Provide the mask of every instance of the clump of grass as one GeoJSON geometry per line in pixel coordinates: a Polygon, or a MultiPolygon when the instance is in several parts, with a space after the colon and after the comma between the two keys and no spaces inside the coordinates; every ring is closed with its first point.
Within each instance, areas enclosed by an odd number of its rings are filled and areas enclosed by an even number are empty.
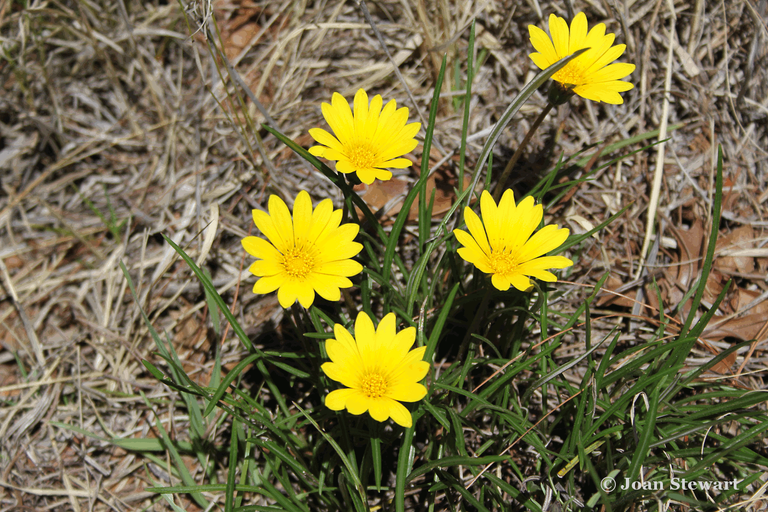
{"type": "MultiPolygon", "coordinates": [[[[395,19],[376,35],[406,75],[402,83],[370,79],[390,73],[362,30],[343,28],[354,6],[311,7],[253,2],[232,12],[255,10],[262,36],[245,59],[227,62],[215,23],[190,24],[195,40],[187,40],[179,5],[83,2],[65,3],[12,2],[0,8],[1,62],[0,137],[3,192],[0,197],[2,308],[0,312],[0,397],[2,506],[42,509],[305,510],[544,510],[757,509],[765,470],[764,406],[757,391],[764,374],[759,341],[726,340],[715,347],[699,343],[718,308],[734,298],[702,288],[720,276],[713,265],[714,236],[749,217],[733,205],[743,190],[761,190],[764,80],[760,80],[760,17],[751,6],[708,10],[705,2],[675,19],[688,53],[664,34],[670,18],[646,1],[619,15],[641,79],[626,109],[605,109],[581,102],[548,117],[508,183],[545,206],[547,222],[583,226],[560,250],[577,264],[555,284],[540,285],[529,293],[493,290],[488,278],[458,257],[452,228],[461,227],[463,206],[475,209],[481,189],[491,190],[544,96],[504,104],[526,86],[526,46],[518,32],[546,2],[499,13],[494,5],[456,11],[445,2],[430,3],[416,15],[387,3],[372,5],[372,19],[395,19]],[[238,242],[251,228],[245,206],[259,208],[267,192],[289,197],[300,188],[311,188],[314,199],[343,198],[349,221],[360,221],[365,270],[339,304],[320,301],[307,310],[271,308],[272,295],[259,299],[239,288],[245,259],[238,242]],[[410,108],[431,132],[406,200],[419,212],[415,224],[396,215],[388,224],[339,175],[305,154],[307,117],[319,117],[319,99],[356,80],[360,55],[377,70],[362,79],[410,108]],[[358,308],[377,318],[394,311],[403,329],[412,326],[431,366],[425,399],[409,406],[415,426],[408,429],[326,409],[324,398],[339,387],[320,371],[334,323],[351,329],[358,308]],[[654,225],[642,199],[624,205],[644,179],[645,143],[665,136],[644,127],[665,119],[689,122],[656,158],[660,190],[670,198],[655,240],[665,254],[664,224],[697,210],[710,227],[705,264],[684,288],[684,298],[656,310],[639,304],[633,314],[598,300],[617,273],[633,273],[637,224],[646,217],[651,245],[654,225]],[[453,149],[460,159],[442,166],[459,176],[450,211],[433,217],[428,143],[444,156],[453,149]],[[680,480],[738,483],[738,488],[680,489],[680,480]],[[485,38],[477,42],[467,37],[470,17],[482,17],[485,38]],[[606,491],[606,476],[620,486],[631,476],[636,488],[606,491]],[[619,141],[608,146],[597,142],[615,129],[619,141]],[[669,172],[671,158],[694,179],[669,172]],[[665,72],[670,103],[658,99],[665,72]],[[726,164],[717,164],[716,142],[723,142],[726,164]],[[212,59],[197,55],[206,34],[212,59]],[[735,375],[719,373],[736,359],[741,365],[735,375]],[[206,228],[209,202],[221,211],[206,228]],[[419,105],[439,96],[437,113],[419,105]],[[603,276],[597,251],[613,275],[603,276]],[[719,175],[727,174],[724,201],[719,175]],[[683,187],[694,183],[693,200],[683,187]],[[193,258],[174,264],[180,253],[193,258]]],[[[648,272],[635,282],[662,304],[667,300],[659,260],[648,256],[648,272]]],[[[763,280],[760,274],[734,274],[741,287],[763,280]]]]}
{"type": "MultiPolygon", "coordinates": [[[[361,255],[365,268],[359,291],[341,304],[294,308],[293,323],[301,348],[272,351],[256,348],[206,275],[177,243],[165,237],[203,286],[210,303],[220,310],[249,355],[221,378],[218,362],[208,387],[197,386],[186,374],[169,340],[164,343],[144,315],[168,374],[145,360],[147,370],[182,396],[192,424],[188,449],[201,463],[212,459],[227,460],[227,481],[216,482],[214,473],[205,474],[209,483],[195,483],[180,457],[181,444],[167,437],[161,423],[156,423],[179,484],[149,488],[164,495],[186,493],[203,508],[211,506],[203,493],[223,493],[224,510],[314,510],[499,509],[548,510],[555,501],[564,511],[599,507],[606,510],[628,510],[639,504],[661,510],[676,501],[701,510],[732,505],[760,475],[755,469],[768,466],[768,459],[752,447],[768,428],[760,394],[700,379],[707,370],[747,344],[736,345],[698,368],[686,368],[687,356],[725,296],[727,285],[703,315],[696,317],[713,260],[722,200],[722,152],[718,159],[710,238],[701,274],[688,294],[694,301],[683,324],[659,311],[654,333],[634,344],[621,344],[618,330],[593,339],[594,302],[609,275],[604,275],[575,310],[551,307],[564,294],[557,284],[536,284],[532,291],[498,291],[459,257],[448,225],[457,223],[456,211],[492,182],[490,164],[484,187],[477,187],[498,137],[520,106],[573,55],[542,71],[514,100],[489,136],[473,174],[473,185],[457,192],[454,204],[434,228],[425,184],[430,172],[428,160],[445,69],[445,59],[437,77],[426,129],[420,174],[389,231],[342,177],[273,127],[263,127],[339,187],[352,221],[368,223],[361,255]],[[326,359],[323,342],[337,322],[349,328],[357,307],[375,317],[393,311],[404,325],[417,328],[417,345],[426,347],[425,359],[434,365],[426,381],[428,395],[411,408],[413,424],[409,429],[332,411],[322,405],[333,385],[319,369],[326,359]],[[419,213],[414,242],[418,256],[411,266],[398,256],[408,212],[417,196],[419,213]],[[706,495],[675,493],[680,481],[737,481],[739,485],[706,495]],[[230,430],[229,446],[208,444],[205,435],[215,417],[230,430]],[[255,396],[237,386],[248,365],[254,365],[263,385],[255,396]],[[583,348],[571,357],[558,355],[576,329],[583,329],[583,348]],[[303,392],[289,401],[280,381],[303,392]],[[609,480],[643,485],[610,487],[609,480]],[[728,436],[721,431],[728,425],[737,434],[728,436]],[[356,206],[365,218],[356,218],[356,206]]],[[[625,154],[574,179],[558,179],[577,159],[563,158],[530,192],[551,207],[575,186],[589,186],[590,175],[623,159],[625,154]]],[[[624,209],[587,233],[571,236],[561,249],[577,255],[583,242],[623,216],[624,209]]],[[[472,96],[472,73],[467,78],[466,98],[472,96]]],[[[465,101],[464,135],[467,131],[469,101],[465,101]]]]}

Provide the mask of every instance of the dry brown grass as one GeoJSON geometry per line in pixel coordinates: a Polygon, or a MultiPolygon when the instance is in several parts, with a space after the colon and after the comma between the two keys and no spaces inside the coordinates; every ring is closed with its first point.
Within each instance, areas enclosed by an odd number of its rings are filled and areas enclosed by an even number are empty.
{"type": "MultiPolygon", "coordinates": [[[[160,235],[166,233],[206,266],[220,292],[259,344],[279,343],[283,313],[273,296],[254,296],[239,240],[251,231],[250,211],[272,193],[288,198],[305,188],[316,198],[341,196],[330,184],[262,130],[250,131],[234,96],[244,92],[218,71],[204,39],[211,22],[206,0],[187,5],[193,36],[177,2],[33,1],[0,4],[0,87],[0,281],[0,510],[138,510],[166,506],[143,488],[171,482],[167,467],[104,442],[52,426],[51,421],[70,424],[102,437],[156,437],[154,413],[176,439],[185,439],[189,421],[175,410],[176,393],[161,385],[142,367],[141,359],[156,361],[154,347],[117,263],[124,261],[136,285],[141,305],[157,328],[168,333],[191,374],[207,384],[215,347],[219,344],[225,366],[237,362],[244,352],[231,335],[222,341],[214,332],[201,288],[160,235]],[[154,412],[146,406],[140,391],[152,401],[154,412]]],[[[644,267],[651,271],[637,279],[657,154],[648,150],[609,168],[553,210],[559,221],[579,233],[631,202],[622,222],[606,229],[578,258],[571,280],[591,284],[607,269],[613,273],[611,287],[641,301],[659,301],[647,291],[648,275],[659,279],[668,307],[693,279],[689,273],[661,269],[670,261],[684,266],[699,257],[702,238],[680,228],[709,216],[716,145],[721,144],[725,154],[726,196],[721,235],[742,231],[721,247],[712,294],[730,276],[738,286],[722,313],[736,320],[751,312],[753,323],[727,324],[696,348],[689,362],[729,346],[734,340],[757,338],[750,351],[727,364],[721,375],[751,389],[765,389],[766,335],[768,155],[768,33],[766,0],[715,2],[640,0],[563,3],[604,22],[629,46],[623,60],[637,63],[633,89],[618,108],[576,100],[551,114],[521,161],[513,185],[523,191],[564,152],[568,156],[597,141],[611,142],[657,128],[662,122],[686,124],[672,133],[663,156],[657,226],[665,243],[653,247],[644,267]],[[669,109],[662,108],[667,72],[670,86],[669,109]],[[666,66],[671,25],[674,29],[670,70],[666,66]]],[[[468,22],[478,17],[478,47],[487,50],[475,83],[468,155],[472,169],[484,136],[514,95],[536,72],[529,59],[528,25],[551,12],[570,17],[562,2],[383,1],[367,6],[402,75],[400,80],[355,3],[230,0],[214,3],[226,55],[282,132],[309,147],[308,127],[323,125],[319,106],[336,90],[349,97],[361,86],[397,100],[424,117],[441,56],[447,52],[449,71],[464,62],[468,22]]],[[[546,100],[539,94],[523,109],[498,145],[494,161],[500,170],[546,100]]],[[[446,98],[439,113],[435,159],[458,150],[461,116],[446,98]]],[[[633,302],[605,303],[609,311],[631,312],[633,302]]],[[[249,100],[247,109],[258,124],[267,120],[249,100]]],[[[586,292],[576,286],[566,299],[578,303],[586,292]]],[[[199,476],[199,463],[189,458],[190,472],[199,476]]],[[[412,169],[399,174],[409,181],[412,169]]],[[[643,336],[642,329],[624,336],[643,336]]]]}

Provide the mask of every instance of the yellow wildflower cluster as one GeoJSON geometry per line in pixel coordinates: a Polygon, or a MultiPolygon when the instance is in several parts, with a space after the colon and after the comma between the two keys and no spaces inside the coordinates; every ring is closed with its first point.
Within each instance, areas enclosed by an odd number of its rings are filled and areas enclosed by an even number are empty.
{"type": "MultiPolygon", "coordinates": [[[[269,197],[267,212],[253,209],[253,222],[265,238],[250,235],[241,241],[245,250],[257,259],[249,269],[258,278],[252,291],[260,295],[276,291],[280,305],[287,309],[297,301],[306,309],[313,304],[316,294],[329,301],[340,301],[341,289],[354,286],[350,278],[362,272],[363,266],[353,259],[364,247],[356,241],[360,226],[342,222],[343,211],[334,209],[330,199],[324,199],[314,208],[309,194],[302,190],[295,199],[292,212],[279,196],[269,197]]],[[[340,324],[334,325],[334,337],[325,343],[330,361],[321,366],[326,375],[346,387],[331,392],[325,399],[326,406],[335,411],[346,409],[357,416],[367,411],[374,420],[385,421],[390,418],[403,427],[412,426],[411,413],[400,403],[420,401],[428,391],[420,382],[428,373],[429,363],[423,360],[425,347],[412,349],[417,334],[413,326],[397,332],[395,314],[386,314],[377,327],[364,311],[357,314],[354,336],[340,324]]],[[[544,209],[529,196],[516,204],[512,190],[506,191],[497,205],[487,190],[480,195],[480,216],[468,207],[463,210],[467,231],[455,229],[454,234],[461,246],[457,255],[491,276],[491,284],[501,292],[513,287],[523,292],[532,288],[531,277],[553,283],[557,277],[547,269],[562,269],[574,263],[566,257],[545,255],[563,244],[570,232],[553,224],[540,227],[544,209]]],[[[330,104],[322,103],[322,114],[334,134],[317,127],[308,131],[318,144],[308,149],[312,155],[336,162],[336,170],[343,174],[355,173],[364,184],[392,178],[391,169],[407,168],[413,162],[404,156],[416,148],[420,123],[408,123],[408,108],[398,108],[394,99],[385,104],[379,94],[370,99],[362,88],[355,95],[352,109],[343,95],[334,92],[330,104]]],[[[536,26],[529,26],[530,39],[537,52],[529,56],[541,70],[581,49],[590,48],[552,76],[564,91],[591,100],[617,104],[623,101],[619,94],[634,87],[621,79],[633,72],[635,65],[613,63],[625,50],[625,45],[613,46],[614,34],[605,34],[605,25],[599,24],[588,31],[586,16],[580,12],[569,26],[562,17],[549,16],[549,36],[536,26]]]]}

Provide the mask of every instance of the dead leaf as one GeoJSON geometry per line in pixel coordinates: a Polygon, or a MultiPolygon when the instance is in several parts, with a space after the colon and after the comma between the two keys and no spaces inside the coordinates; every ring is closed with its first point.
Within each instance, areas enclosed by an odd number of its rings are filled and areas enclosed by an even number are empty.
{"type": "MultiPolygon", "coordinates": [[[[731,337],[743,341],[754,340],[768,320],[768,301],[762,301],[747,311],[745,315],[732,318],[720,324],[714,319],[703,333],[702,338],[713,340],[721,340],[727,337],[731,337]]],[[[736,301],[735,308],[736,313],[745,310],[747,305],[761,295],[759,291],[737,288],[733,295],[736,301]]]]}
{"type": "Polygon", "coordinates": [[[755,269],[755,261],[753,257],[749,256],[737,255],[731,256],[727,254],[729,250],[735,251],[752,247],[756,238],[752,227],[746,225],[736,229],[725,236],[718,238],[716,246],[717,254],[725,253],[725,255],[717,257],[713,265],[725,274],[737,273],[752,273],[755,269]]]}
{"type": "MultiPolygon", "coordinates": [[[[370,185],[361,184],[353,187],[375,213],[384,208],[381,219],[383,223],[392,222],[401,209],[405,197],[416,182],[402,178],[396,177],[387,181],[376,180],[370,185]]],[[[426,187],[426,200],[428,205],[434,190],[434,200],[432,210],[432,218],[441,217],[451,209],[456,197],[454,191],[458,181],[453,165],[445,162],[427,178],[426,187]]],[[[418,218],[419,204],[418,194],[409,210],[408,221],[413,222],[418,218]]],[[[433,147],[430,154],[430,166],[435,166],[442,157],[433,147]]],[[[464,179],[464,190],[471,185],[471,176],[465,172],[464,179]]],[[[405,155],[414,162],[413,169],[418,175],[420,171],[415,158],[405,155]]],[[[458,163],[459,155],[454,155],[451,160],[458,163]]]]}
{"type": "Polygon", "coordinates": [[[614,292],[622,287],[624,283],[618,276],[611,274],[606,281],[596,303],[597,307],[604,307],[609,305],[629,308],[633,307],[634,303],[633,299],[637,296],[637,289],[628,290],[619,294],[614,292]]]}

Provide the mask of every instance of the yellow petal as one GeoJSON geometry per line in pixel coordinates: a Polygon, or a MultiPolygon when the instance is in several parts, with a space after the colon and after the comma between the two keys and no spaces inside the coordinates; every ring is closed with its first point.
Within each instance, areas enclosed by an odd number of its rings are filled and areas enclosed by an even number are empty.
{"type": "Polygon", "coordinates": [[[346,403],[346,407],[349,412],[354,415],[358,415],[362,414],[368,410],[373,399],[370,399],[357,389],[356,392],[348,395],[346,403]]]}
{"type": "Polygon", "coordinates": [[[534,277],[538,277],[537,272],[547,269],[562,269],[573,265],[573,261],[568,258],[561,256],[546,256],[534,259],[521,264],[516,268],[520,273],[534,277]]]}
{"type": "Polygon", "coordinates": [[[419,383],[415,382],[408,383],[403,383],[388,390],[386,397],[402,402],[415,402],[423,399],[426,395],[427,391],[426,387],[419,383]]]}
{"type": "Polygon", "coordinates": [[[632,83],[621,81],[608,82],[597,84],[591,84],[574,88],[574,92],[583,98],[595,101],[601,101],[610,104],[623,104],[623,99],[619,93],[632,89],[634,87],[632,83]]]}
{"type": "Polygon", "coordinates": [[[611,45],[615,37],[612,33],[606,36],[605,32],[606,28],[605,24],[599,23],[590,30],[589,31],[582,46],[592,48],[590,50],[577,59],[579,60],[584,58],[584,63],[588,61],[586,55],[589,53],[592,60],[602,55],[611,45]]]}
{"type": "Polygon", "coordinates": [[[588,24],[586,16],[583,12],[579,12],[574,18],[571,23],[569,39],[569,55],[584,47],[584,41],[586,40],[588,24]]]}
{"type": "Polygon", "coordinates": [[[376,171],[373,169],[361,169],[357,171],[357,175],[361,182],[367,185],[371,184],[375,181],[376,175],[376,171]]]}
{"type": "MultiPolygon", "coordinates": [[[[325,230],[331,219],[333,211],[333,205],[331,199],[325,199],[319,203],[312,214],[311,226],[308,236],[308,240],[314,244],[320,236],[325,230]]],[[[338,227],[337,223],[333,228],[338,227]]],[[[339,215],[339,223],[341,219],[339,215]]]]}
{"type": "Polygon", "coordinates": [[[485,254],[491,254],[491,249],[488,243],[485,230],[480,219],[469,207],[465,207],[464,216],[465,221],[470,233],[477,243],[478,245],[485,254]]]}
{"type": "Polygon", "coordinates": [[[543,60],[543,67],[538,63],[539,67],[544,69],[558,60],[559,60],[551,39],[542,29],[533,25],[529,25],[529,34],[531,43],[543,60]]]}
{"type": "Polygon", "coordinates": [[[278,300],[282,308],[290,308],[296,301],[298,297],[300,285],[290,280],[287,280],[278,290],[278,300]]]}
{"type": "Polygon", "coordinates": [[[338,261],[335,261],[319,264],[314,271],[319,273],[349,277],[359,274],[363,268],[361,264],[353,260],[342,260],[338,261]]]}
{"type": "Polygon", "coordinates": [[[532,286],[530,279],[523,275],[519,274],[516,274],[509,276],[511,285],[517,289],[524,292],[528,291],[532,286]]]}
{"type": "MultiPolygon", "coordinates": [[[[393,346],[396,336],[396,317],[394,313],[388,313],[379,323],[376,329],[376,347],[384,347],[388,350],[396,351],[394,344],[393,346]]],[[[409,331],[414,328],[408,328],[401,332],[409,331]]],[[[415,330],[414,332],[414,341],[415,339],[415,330]]],[[[413,339],[410,344],[413,345],[413,339]]]]}
{"type": "Polygon", "coordinates": [[[380,180],[383,181],[387,181],[391,179],[392,177],[392,172],[384,170],[382,170],[374,169],[375,177],[375,178],[380,180]]]}
{"type": "Polygon", "coordinates": [[[333,247],[333,253],[326,258],[325,253],[323,253],[317,257],[319,262],[339,261],[352,258],[361,252],[363,245],[357,242],[340,242],[337,246],[333,247]]]}
{"type": "Polygon", "coordinates": [[[500,218],[497,211],[497,206],[490,193],[484,190],[480,199],[482,217],[483,223],[485,227],[491,249],[501,249],[501,227],[500,218]]]}
{"type": "Polygon", "coordinates": [[[366,93],[361,87],[355,95],[353,104],[354,108],[354,125],[355,133],[359,135],[363,133],[367,125],[369,110],[369,101],[366,93]]]}
{"type": "Polygon", "coordinates": [[[275,195],[271,195],[269,199],[268,206],[269,211],[274,227],[281,237],[285,247],[290,248],[294,247],[294,239],[293,224],[290,211],[284,201],[275,195]]]}
{"type": "Polygon", "coordinates": [[[549,21],[549,25],[550,33],[555,51],[557,55],[558,60],[568,55],[569,33],[569,29],[567,23],[564,19],[553,14],[550,14],[549,21]]]}
{"type": "Polygon", "coordinates": [[[310,239],[314,240],[315,245],[319,248],[323,246],[323,241],[339,228],[342,218],[343,213],[342,210],[332,210],[322,229],[316,229],[314,225],[310,233],[310,239]]]}
{"type": "Polygon", "coordinates": [[[421,380],[427,374],[429,367],[429,363],[423,360],[427,346],[422,346],[410,351],[397,363],[396,367],[390,367],[389,371],[387,375],[393,385],[397,385],[403,382],[411,382],[421,380]]]}
{"type": "MultiPolygon", "coordinates": [[[[419,142],[412,138],[391,145],[378,156],[376,165],[380,167],[396,167],[393,165],[380,165],[380,163],[389,162],[393,161],[397,157],[407,154],[417,147],[418,143],[419,142]]],[[[404,167],[411,165],[410,159],[404,167]]]]}
{"type": "Polygon", "coordinates": [[[396,100],[390,100],[383,109],[380,115],[377,128],[372,140],[374,146],[380,146],[390,137],[393,130],[390,124],[393,116],[396,111],[396,100]]]}
{"type": "Polygon", "coordinates": [[[313,302],[315,297],[315,293],[313,288],[310,283],[303,283],[297,287],[297,297],[299,302],[305,309],[309,309],[313,302]]]}
{"type": "Polygon", "coordinates": [[[626,63],[615,63],[605,67],[589,76],[590,83],[608,82],[618,80],[627,76],[635,70],[635,65],[626,63]]]}
{"type": "Polygon", "coordinates": [[[319,236],[315,242],[319,255],[320,261],[331,261],[343,259],[339,249],[352,242],[359,232],[359,225],[351,223],[347,223],[331,231],[330,230],[319,236]]]}
{"type": "Polygon", "coordinates": [[[492,275],[492,283],[494,287],[501,291],[505,291],[509,289],[510,285],[510,281],[507,276],[497,273],[492,275]]]}
{"type": "Polygon", "coordinates": [[[264,260],[257,260],[249,267],[249,271],[254,275],[259,277],[272,276],[282,273],[285,269],[283,265],[272,261],[264,260]]]}
{"type": "Polygon", "coordinates": [[[242,239],[241,243],[248,254],[261,259],[271,261],[276,263],[282,261],[282,256],[278,250],[270,243],[264,239],[252,236],[242,239]]]}
{"type": "MultiPolygon", "coordinates": [[[[334,324],[334,331],[335,341],[341,344],[348,353],[352,354],[356,354],[356,357],[359,357],[359,352],[357,344],[355,340],[346,328],[340,324],[334,324]]],[[[329,342],[333,340],[328,340],[329,342]]]]}
{"type": "Polygon", "coordinates": [[[394,326],[388,336],[379,336],[380,346],[386,348],[386,353],[381,355],[380,363],[383,368],[396,368],[401,365],[405,357],[415,342],[416,334],[416,329],[412,327],[407,328],[394,335],[394,326]]]}
{"type": "Polygon", "coordinates": [[[311,225],[312,215],[312,204],[310,196],[306,191],[302,190],[297,196],[293,208],[293,226],[295,243],[297,247],[303,246],[308,242],[311,225]]]}
{"type": "Polygon", "coordinates": [[[284,253],[292,247],[292,240],[285,238],[279,229],[275,225],[273,220],[269,214],[263,211],[254,209],[252,212],[253,221],[256,226],[269,240],[274,247],[279,251],[284,253]]]}
{"type": "MultiPolygon", "coordinates": [[[[550,65],[553,63],[546,59],[542,54],[538,53],[533,53],[529,55],[529,56],[536,66],[542,70],[546,69],[550,65]]],[[[322,156],[321,154],[317,156],[322,156]]],[[[312,148],[311,147],[310,153],[312,148]]],[[[316,153],[311,153],[314,154],[316,153]]]]}
{"type": "Polygon", "coordinates": [[[312,155],[321,158],[325,158],[324,154],[325,156],[326,151],[330,151],[328,150],[330,149],[324,146],[313,146],[309,148],[308,152],[312,155]]]}
{"type": "Polygon", "coordinates": [[[376,330],[369,316],[364,311],[360,311],[356,317],[355,326],[355,338],[362,358],[362,362],[365,367],[373,366],[377,363],[372,357],[377,348],[376,337],[376,330]]]}
{"type": "Polygon", "coordinates": [[[369,407],[369,413],[373,419],[377,421],[382,422],[386,421],[390,416],[389,409],[390,411],[390,404],[391,400],[386,398],[378,398],[380,399],[370,400],[369,407]]]}
{"type": "Polygon", "coordinates": [[[570,231],[566,228],[559,228],[557,225],[551,224],[544,227],[534,234],[524,245],[520,250],[518,257],[520,261],[527,261],[536,258],[553,250],[563,244],[568,237],[570,231]]]}
{"type": "Polygon", "coordinates": [[[347,159],[341,159],[336,163],[336,167],[337,171],[346,174],[357,172],[358,169],[347,159]]]}
{"type": "Polygon", "coordinates": [[[489,263],[489,259],[480,251],[473,248],[465,247],[457,249],[457,252],[461,258],[477,267],[481,271],[485,273],[492,273],[493,271],[489,263]]]}
{"type": "Polygon", "coordinates": [[[325,401],[325,405],[330,409],[336,411],[344,410],[347,401],[350,396],[359,392],[352,389],[339,389],[333,391],[326,396],[325,401]]]}
{"type": "MultiPolygon", "coordinates": [[[[325,130],[320,128],[309,128],[309,133],[313,138],[317,142],[332,149],[339,151],[343,150],[341,143],[332,135],[325,130]]],[[[310,152],[312,152],[312,148],[310,148],[310,152]]]]}
{"type": "Polygon", "coordinates": [[[352,388],[356,388],[359,383],[359,377],[355,372],[351,371],[353,368],[344,364],[332,362],[327,362],[321,365],[321,368],[328,378],[340,383],[345,386],[352,388]]]}
{"type": "Polygon", "coordinates": [[[354,119],[349,104],[345,98],[338,93],[332,95],[332,105],[324,103],[322,107],[324,117],[342,144],[346,144],[354,138],[354,119]]]}
{"type": "Polygon", "coordinates": [[[412,417],[410,413],[407,408],[401,404],[393,401],[390,405],[389,410],[389,416],[399,425],[406,428],[410,428],[412,425],[412,417]]]}
{"type": "Polygon", "coordinates": [[[367,122],[363,129],[362,135],[366,138],[371,139],[375,136],[376,129],[378,125],[383,102],[381,95],[375,95],[371,100],[369,109],[367,122]]]}
{"type": "Polygon", "coordinates": [[[312,273],[310,280],[316,293],[328,301],[339,301],[341,295],[340,288],[347,288],[352,286],[353,284],[348,278],[340,276],[332,276],[324,274],[312,273]]]}
{"type": "Polygon", "coordinates": [[[416,349],[409,353],[397,367],[387,375],[390,380],[390,384],[394,387],[400,386],[405,383],[410,383],[422,380],[428,374],[431,365],[426,361],[421,360],[424,354],[423,350],[416,349]]]}
{"type": "Polygon", "coordinates": [[[280,274],[273,276],[261,277],[254,285],[253,289],[253,293],[262,294],[270,293],[274,291],[284,284],[287,280],[285,274],[280,274]]]}

